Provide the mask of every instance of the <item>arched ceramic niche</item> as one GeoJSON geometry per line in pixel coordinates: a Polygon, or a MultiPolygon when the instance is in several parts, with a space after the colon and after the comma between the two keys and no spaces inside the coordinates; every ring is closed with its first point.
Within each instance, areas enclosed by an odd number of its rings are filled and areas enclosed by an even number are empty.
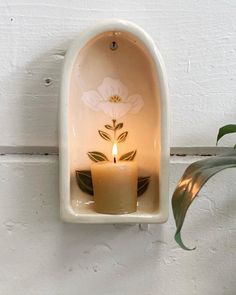
{"type": "MultiPolygon", "coordinates": [[[[159,52],[154,43],[144,30],[130,22],[118,20],[109,20],[101,22],[87,30],[76,39],[67,52],[65,58],[61,85],[60,120],[60,204],[62,219],[69,222],[82,223],[161,223],[166,221],[168,216],[168,170],[169,160],[167,87],[165,69],[159,52]],[[127,214],[105,214],[96,212],[94,202],[94,190],[91,172],[92,162],[104,160],[114,163],[114,156],[111,151],[115,141],[118,147],[117,163],[121,163],[122,159],[138,164],[137,201],[137,211],[127,214]]],[[[125,200],[129,197],[129,189],[123,193],[125,200]]],[[[107,175],[107,185],[113,182],[107,175]]],[[[118,189],[123,190],[122,179],[118,189]]],[[[114,195],[118,198],[115,193],[117,189],[114,185],[114,195]]],[[[124,186],[130,186],[126,182],[124,186]]]]}

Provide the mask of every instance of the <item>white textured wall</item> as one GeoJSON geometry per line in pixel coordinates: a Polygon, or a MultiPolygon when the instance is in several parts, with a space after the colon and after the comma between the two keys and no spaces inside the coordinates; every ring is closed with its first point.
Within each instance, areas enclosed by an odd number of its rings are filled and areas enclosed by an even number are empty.
{"type": "MultiPolygon", "coordinates": [[[[108,295],[112,294],[117,295],[187,295],[191,294],[208,295],[234,295],[236,288],[235,278],[236,238],[235,232],[236,224],[235,213],[236,209],[235,194],[235,188],[229,189],[235,181],[235,169],[226,171],[212,179],[203,191],[188,216],[183,236],[190,246],[197,245],[197,250],[189,252],[180,249],[173,240],[174,226],[172,218],[165,225],[151,225],[149,231],[141,231],[137,225],[132,226],[122,225],[83,225],[62,223],[59,219],[58,186],[58,161],[57,156],[27,156],[13,155],[1,157],[0,168],[0,192],[1,196],[0,233],[0,294],[7,295],[75,295],[108,295]],[[224,185],[219,183],[223,176],[224,185]]],[[[172,190],[184,168],[192,161],[192,157],[172,157],[170,184],[172,190]]]]}
{"type": "MultiPolygon", "coordinates": [[[[197,250],[193,252],[182,251],[173,241],[174,227],[172,216],[165,225],[151,225],[148,231],[140,230],[138,226],[92,225],[64,224],[59,219],[58,172],[58,156],[49,154],[57,150],[57,106],[60,81],[61,55],[72,39],[95,20],[114,17],[128,19],[139,24],[151,34],[161,51],[166,65],[169,79],[171,116],[171,147],[189,147],[191,152],[201,154],[211,150],[214,145],[218,127],[226,123],[235,123],[236,119],[236,4],[234,0],[216,1],[154,0],[150,1],[138,0],[134,1],[56,0],[0,0],[0,150],[4,155],[0,156],[0,295],[7,295],[79,295],[140,295],[193,295],[234,295],[236,291],[235,265],[236,257],[236,215],[235,188],[236,170],[232,169],[215,176],[203,190],[189,212],[182,236],[189,245],[197,245],[197,250]],[[52,81],[48,84],[44,81],[48,78],[52,81]],[[50,155],[37,155],[46,152],[50,155]]],[[[185,167],[199,157],[188,157],[173,156],[171,162],[170,191],[172,191],[185,167]]],[[[233,145],[233,135],[221,143],[227,146],[233,145]]]]}
{"type": "Polygon", "coordinates": [[[236,23],[235,19],[236,11],[236,2],[232,0],[219,1],[211,0],[206,1],[166,0],[131,0],[102,1],[90,0],[39,0],[1,0],[0,7],[0,24],[1,32],[0,36],[1,52],[0,59],[1,69],[0,73],[1,93],[0,126],[2,126],[0,144],[10,146],[20,145],[57,146],[57,105],[60,79],[61,57],[57,54],[66,49],[71,40],[78,35],[80,31],[98,19],[117,17],[134,21],[148,31],[154,39],[161,51],[166,65],[169,78],[170,100],[172,115],[172,146],[215,146],[216,129],[223,124],[233,121],[236,115],[235,93],[236,89],[236,23]],[[45,78],[53,79],[51,85],[45,85],[45,78]]]}

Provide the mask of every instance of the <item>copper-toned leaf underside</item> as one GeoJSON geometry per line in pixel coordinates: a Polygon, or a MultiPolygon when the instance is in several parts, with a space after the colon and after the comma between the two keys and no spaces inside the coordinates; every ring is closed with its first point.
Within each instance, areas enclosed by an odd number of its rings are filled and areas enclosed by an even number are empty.
{"type": "Polygon", "coordinates": [[[190,205],[196,197],[202,187],[212,176],[221,171],[228,168],[236,167],[236,150],[232,150],[232,152],[198,161],[190,165],[185,171],[176,188],[172,197],[172,207],[176,225],[175,241],[185,250],[192,250],[196,248],[191,249],[185,246],[181,238],[181,231],[186,214],[188,209],[190,205]]]}

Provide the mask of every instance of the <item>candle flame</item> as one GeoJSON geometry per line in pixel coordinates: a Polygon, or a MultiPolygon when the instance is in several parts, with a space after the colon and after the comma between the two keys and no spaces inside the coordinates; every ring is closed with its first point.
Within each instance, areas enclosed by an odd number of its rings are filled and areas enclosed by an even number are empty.
{"type": "Polygon", "coordinates": [[[116,157],[118,153],[118,148],[116,143],[114,143],[112,149],[112,153],[113,157],[116,157]]]}

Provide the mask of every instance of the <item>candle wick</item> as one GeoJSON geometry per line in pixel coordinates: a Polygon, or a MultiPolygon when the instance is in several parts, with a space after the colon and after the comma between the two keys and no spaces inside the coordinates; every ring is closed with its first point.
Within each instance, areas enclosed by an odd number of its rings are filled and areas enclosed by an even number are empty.
{"type": "Polygon", "coordinates": [[[114,163],[116,163],[116,157],[114,157],[114,163]]]}

